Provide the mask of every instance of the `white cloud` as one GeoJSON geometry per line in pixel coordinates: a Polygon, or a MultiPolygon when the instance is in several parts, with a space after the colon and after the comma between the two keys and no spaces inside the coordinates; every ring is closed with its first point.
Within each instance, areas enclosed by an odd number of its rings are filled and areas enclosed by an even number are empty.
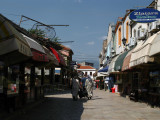
{"type": "Polygon", "coordinates": [[[93,41],[86,43],[89,45],[94,45],[96,43],[93,41]]]}

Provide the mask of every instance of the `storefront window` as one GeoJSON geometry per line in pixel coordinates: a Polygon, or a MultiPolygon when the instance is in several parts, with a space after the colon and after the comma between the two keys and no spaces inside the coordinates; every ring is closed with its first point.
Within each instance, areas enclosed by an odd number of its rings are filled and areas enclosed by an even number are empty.
{"type": "Polygon", "coordinates": [[[10,66],[12,67],[8,67],[8,82],[7,80],[8,84],[8,87],[7,94],[15,94],[19,92],[19,66],[10,66]]]}
{"type": "Polygon", "coordinates": [[[35,68],[35,75],[36,73],[35,80],[35,85],[36,87],[41,86],[41,69],[37,68],[35,68]]]}
{"type": "Polygon", "coordinates": [[[4,79],[5,79],[4,75],[4,71],[2,70],[4,70],[4,66],[2,62],[0,62],[0,93],[3,93],[4,83],[4,79]]]}
{"type": "Polygon", "coordinates": [[[159,93],[160,93],[160,71],[152,71],[154,72],[150,72],[150,92],[159,93]]]}

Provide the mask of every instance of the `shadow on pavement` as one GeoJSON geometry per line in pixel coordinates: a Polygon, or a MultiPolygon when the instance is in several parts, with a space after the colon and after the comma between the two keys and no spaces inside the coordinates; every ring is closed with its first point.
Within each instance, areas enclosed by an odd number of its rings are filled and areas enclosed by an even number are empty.
{"type": "Polygon", "coordinates": [[[49,93],[45,93],[45,95],[49,95],[62,94],[71,94],[71,90],[56,90],[54,91],[49,93]]]}
{"type": "Polygon", "coordinates": [[[18,116],[12,120],[45,120],[80,120],[84,109],[82,104],[88,100],[84,98],[77,100],[79,101],[73,101],[72,98],[60,97],[55,97],[54,95],[50,95],[50,96],[46,98],[45,102],[39,105],[28,111],[22,115],[18,116]]]}

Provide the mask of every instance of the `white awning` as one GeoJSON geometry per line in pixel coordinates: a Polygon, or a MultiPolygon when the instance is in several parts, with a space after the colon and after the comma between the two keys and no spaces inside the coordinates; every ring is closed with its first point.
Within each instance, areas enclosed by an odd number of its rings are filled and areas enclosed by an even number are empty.
{"type": "Polygon", "coordinates": [[[160,32],[156,33],[156,36],[153,41],[151,46],[149,56],[153,56],[159,54],[160,54],[160,32]]]}
{"type": "Polygon", "coordinates": [[[109,65],[108,73],[110,73],[108,74],[115,72],[119,72],[114,70],[115,62],[119,56],[119,55],[115,57],[114,57],[109,65]]]}
{"type": "Polygon", "coordinates": [[[97,75],[97,77],[104,76],[109,76],[109,73],[107,72],[98,72],[97,75]]]}
{"type": "Polygon", "coordinates": [[[45,54],[45,52],[42,46],[37,42],[31,38],[23,34],[22,34],[24,38],[25,38],[28,43],[30,47],[31,48],[36,50],[40,52],[45,54]]]}
{"type": "Polygon", "coordinates": [[[0,57],[1,55],[0,60],[1,60],[5,62],[5,64],[15,64],[19,62],[21,62],[27,59],[32,56],[32,54],[29,46],[27,42],[21,34],[8,22],[6,18],[4,18],[1,14],[0,17],[0,25],[1,23],[0,28],[0,57]]]}
{"type": "Polygon", "coordinates": [[[131,67],[142,64],[150,62],[153,62],[154,60],[154,58],[153,57],[149,57],[149,54],[151,46],[153,41],[156,36],[156,34],[153,35],[146,40],[147,41],[142,41],[142,40],[139,42],[138,43],[134,50],[132,52],[129,66],[131,67]]]}

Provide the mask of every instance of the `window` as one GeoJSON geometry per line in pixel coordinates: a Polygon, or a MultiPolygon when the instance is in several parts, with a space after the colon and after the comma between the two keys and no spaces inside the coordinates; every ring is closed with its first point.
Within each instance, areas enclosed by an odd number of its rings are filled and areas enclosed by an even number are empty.
{"type": "Polygon", "coordinates": [[[121,46],[121,25],[118,30],[118,45],[121,46]]]}
{"type": "Polygon", "coordinates": [[[126,26],[126,43],[128,43],[129,37],[129,23],[127,21],[126,26]]]}
{"type": "Polygon", "coordinates": [[[90,76],[92,76],[92,72],[90,72],[90,76]]]}
{"type": "Polygon", "coordinates": [[[138,29],[138,37],[140,37],[140,29],[138,29]]]}
{"type": "Polygon", "coordinates": [[[136,39],[136,30],[134,28],[134,36],[136,39]]]}
{"type": "Polygon", "coordinates": [[[140,37],[140,33],[142,28],[141,25],[138,29],[138,37],[140,37]]]}
{"type": "Polygon", "coordinates": [[[86,77],[87,76],[87,72],[85,72],[86,77]]]}
{"type": "Polygon", "coordinates": [[[20,70],[18,65],[16,65],[8,67],[8,79],[7,84],[8,82],[8,87],[7,94],[15,94],[19,93],[19,71],[20,73],[19,69],[20,70]]]}

